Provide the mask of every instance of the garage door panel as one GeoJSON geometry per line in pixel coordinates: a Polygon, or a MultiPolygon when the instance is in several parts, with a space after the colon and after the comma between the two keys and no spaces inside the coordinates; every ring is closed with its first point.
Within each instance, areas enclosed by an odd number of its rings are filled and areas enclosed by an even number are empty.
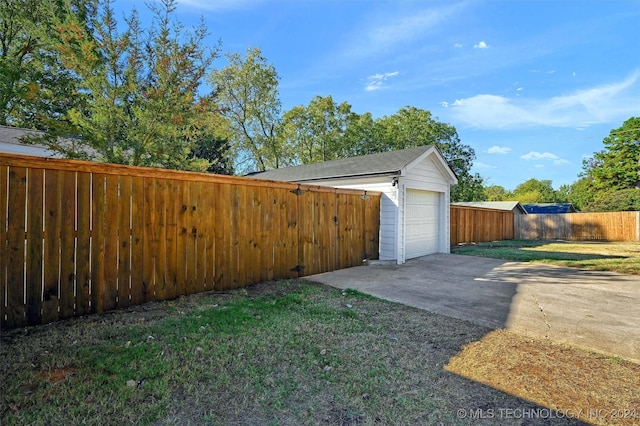
{"type": "Polygon", "coordinates": [[[408,259],[438,252],[439,246],[439,215],[440,209],[439,202],[440,200],[439,193],[435,192],[416,190],[407,190],[406,194],[405,213],[405,236],[406,258],[408,259]]]}

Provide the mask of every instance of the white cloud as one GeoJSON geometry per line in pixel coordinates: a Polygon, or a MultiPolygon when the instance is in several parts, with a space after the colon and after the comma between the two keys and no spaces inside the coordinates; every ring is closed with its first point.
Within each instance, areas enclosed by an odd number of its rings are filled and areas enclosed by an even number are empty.
{"type": "Polygon", "coordinates": [[[454,46],[456,48],[462,48],[463,46],[463,44],[461,43],[455,43],[454,46]]]}
{"type": "Polygon", "coordinates": [[[447,108],[449,107],[449,103],[445,101],[439,103],[442,107],[447,108]]]}
{"type": "MultiPolygon", "coordinates": [[[[532,151],[528,153],[521,156],[520,158],[527,161],[552,160],[553,164],[557,166],[565,165],[568,164],[572,164],[568,160],[561,158],[556,155],[552,153],[546,152],[541,153],[536,151],[532,151]]],[[[537,168],[541,165],[536,165],[537,168]]]]}
{"type": "Polygon", "coordinates": [[[484,41],[480,41],[480,42],[476,44],[473,46],[474,48],[483,49],[489,48],[489,45],[484,41]]]}
{"type": "Polygon", "coordinates": [[[385,54],[394,49],[400,44],[412,43],[424,39],[429,34],[451,20],[459,16],[463,8],[467,7],[467,2],[460,2],[438,7],[433,7],[414,11],[413,13],[396,16],[385,15],[366,22],[361,26],[355,28],[352,34],[344,39],[352,41],[347,44],[343,55],[351,59],[385,54]]]}
{"type": "Polygon", "coordinates": [[[365,90],[368,91],[373,91],[381,89],[385,87],[385,83],[389,78],[396,77],[400,73],[397,71],[381,74],[375,74],[367,78],[367,84],[365,90]]]}
{"type": "Polygon", "coordinates": [[[497,167],[493,166],[492,166],[488,164],[480,162],[474,162],[473,166],[480,169],[492,169],[497,167]]]}
{"type": "Polygon", "coordinates": [[[571,162],[565,159],[560,159],[562,158],[554,160],[554,165],[558,165],[558,166],[567,164],[571,164],[571,162]]]}
{"type": "Polygon", "coordinates": [[[454,118],[473,127],[489,129],[529,126],[584,127],[597,123],[616,123],[636,114],[640,107],[640,69],[623,81],[581,90],[568,94],[545,99],[520,99],[488,94],[482,94],[463,99],[459,99],[450,104],[454,118]]]}
{"type": "Polygon", "coordinates": [[[556,160],[560,158],[554,154],[547,152],[541,153],[536,151],[532,151],[522,156],[519,158],[526,160],[536,160],[549,159],[556,160]]]}
{"type": "Polygon", "coordinates": [[[506,154],[510,152],[511,150],[512,149],[508,147],[504,147],[498,146],[497,145],[489,148],[486,152],[489,154],[506,154]]]}

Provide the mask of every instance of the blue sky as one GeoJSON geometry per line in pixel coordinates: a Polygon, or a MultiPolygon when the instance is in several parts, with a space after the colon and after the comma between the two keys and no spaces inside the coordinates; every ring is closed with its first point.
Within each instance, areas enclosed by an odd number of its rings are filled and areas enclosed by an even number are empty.
{"type": "MultiPolygon", "coordinates": [[[[640,0],[480,0],[458,1],[274,0],[180,0],[176,17],[189,28],[203,18],[210,32],[212,45],[220,38],[223,53],[244,53],[248,47],[259,47],[281,76],[279,90],[284,110],[307,103],[315,96],[332,96],[336,102],[348,102],[356,113],[371,112],[375,118],[392,114],[407,105],[429,110],[437,119],[455,126],[463,143],[473,146],[477,155],[473,171],[480,173],[488,184],[498,184],[510,189],[530,178],[553,180],[554,188],[577,181],[583,158],[603,149],[602,140],[629,117],[640,116],[640,0]]],[[[116,9],[129,10],[134,3],[143,17],[147,10],[143,1],[117,0],[116,9]]],[[[224,57],[214,64],[215,68],[225,67],[224,57]]]]}

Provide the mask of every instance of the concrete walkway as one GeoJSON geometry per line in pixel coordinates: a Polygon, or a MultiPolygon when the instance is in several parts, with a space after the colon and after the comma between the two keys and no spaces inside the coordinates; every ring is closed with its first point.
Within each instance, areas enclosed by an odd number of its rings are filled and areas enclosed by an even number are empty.
{"type": "Polygon", "coordinates": [[[306,277],[310,280],[341,288],[351,288],[377,297],[468,321],[494,329],[504,328],[522,334],[550,339],[640,362],[640,276],[600,272],[538,264],[515,262],[469,256],[438,254],[410,260],[404,265],[376,265],[357,267],[306,277]]]}

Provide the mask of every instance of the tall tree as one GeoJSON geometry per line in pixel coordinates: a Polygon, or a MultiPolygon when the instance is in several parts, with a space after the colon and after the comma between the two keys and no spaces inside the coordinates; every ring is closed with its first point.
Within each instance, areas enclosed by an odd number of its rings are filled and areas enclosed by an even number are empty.
{"type": "Polygon", "coordinates": [[[59,118],[74,105],[75,95],[79,81],[78,77],[64,67],[56,48],[56,37],[59,22],[68,18],[70,13],[79,27],[87,30],[90,23],[87,19],[88,15],[94,12],[97,0],[0,0],[0,124],[46,130],[46,120],[59,118]]]}
{"type": "Polygon", "coordinates": [[[585,175],[592,179],[592,187],[595,192],[608,192],[638,187],[640,180],[640,117],[632,117],[624,122],[620,128],[612,130],[604,140],[604,149],[594,154],[593,158],[584,162],[585,175]]]}
{"type": "Polygon", "coordinates": [[[259,171],[285,166],[288,156],[284,153],[284,149],[277,137],[276,131],[281,119],[281,105],[278,93],[278,75],[273,65],[268,63],[258,48],[249,48],[244,58],[238,54],[226,54],[229,63],[227,67],[211,72],[210,79],[216,95],[215,100],[218,111],[227,118],[232,144],[236,153],[236,167],[240,172],[259,171]]]}
{"type": "Polygon", "coordinates": [[[507,200],[510,195],[512,194],[503,187],[499,185],[491,185],[484,188],[484,194],[487,201],[503,201],[507,200]]]}
{"type": "Polygon", "coordinates": [[[307,164],[337,159],[345,157],[345,134],[352,114],[350,105],[345,102],[339,104],[335,103],[331,96],[324,97],[316,96],[311,101],[308,106],[297,106],[285,113],[277,135],[281,141],[281,146],[287,146],[292,154],[293,164],[307,164]]]}
{"type": "Polygon", "coordinates": [[[349,118],[344,137],[343,148],[345,157],[357,156],[380,152],[379,139],[376,134],[377,130],[374,120],[371,113],[367,112],[363,114],[352,113],[349,118]]]}
{"type": "Polygon", "coordinates": [[[509,197],[509,199],[523,203],[554,203],[559,201],[558,196],[552,185],[552,180],[538,180],[532,178],[518,185],[509,197]]]}
{"type": "Polygon", "coordinates": [[[424,145],[435,145],[443,155],[458,178],[459,182],[451,191],[451,197],[453,201],[483,201],[485,198],[482,184],[483,180],[477,173],[473,175],[470,171],[475,159],[475,152],[471,146],[462,143],[454,126],[440,122],[433,118],[429,111],[413,107],[403,107],[395,114],[383,117],[375,121],[376,129],[375,134],[379,141],[374,148],[377,152],[395,150],[424,145]]]}
{"type": "Polygon", "coordinates": [[[568,186],[565,191],[567,201],[572,203],[576,209],[580,211],[584,209],[595,200],[595,194],[591,188],[591,178],[584,177],[568,186]]]}
{"type": "Polygon", "coordinates": [[[91,158],[107,162],[177,169],[204,170],[209,166],[208,161],[190,155],[196,143],[207,130],[207,116],[213,111],[210,99],[198,97],[197,91],[218,51],[217,47],[211,50],[202,48],[207,32],[203,24],[190,33],[174,20],[176,0],[165,0],[152,4],[153,22],[147,30],[141,28],[136,11],[128,17],[126,30],[121,31],[115,18],[111,0],[100,1],[98,9],[89,17],[93,31],[89,33],[78,21],[74,14],[69,13],[57,28],[59,38],[57,47],[65,67],[82,80],[76,96],[79,106],[70,109],[61,120],[50,120],[47,124],[49,133],[45,140],[49,147],[70,157],[91,158]]]}

